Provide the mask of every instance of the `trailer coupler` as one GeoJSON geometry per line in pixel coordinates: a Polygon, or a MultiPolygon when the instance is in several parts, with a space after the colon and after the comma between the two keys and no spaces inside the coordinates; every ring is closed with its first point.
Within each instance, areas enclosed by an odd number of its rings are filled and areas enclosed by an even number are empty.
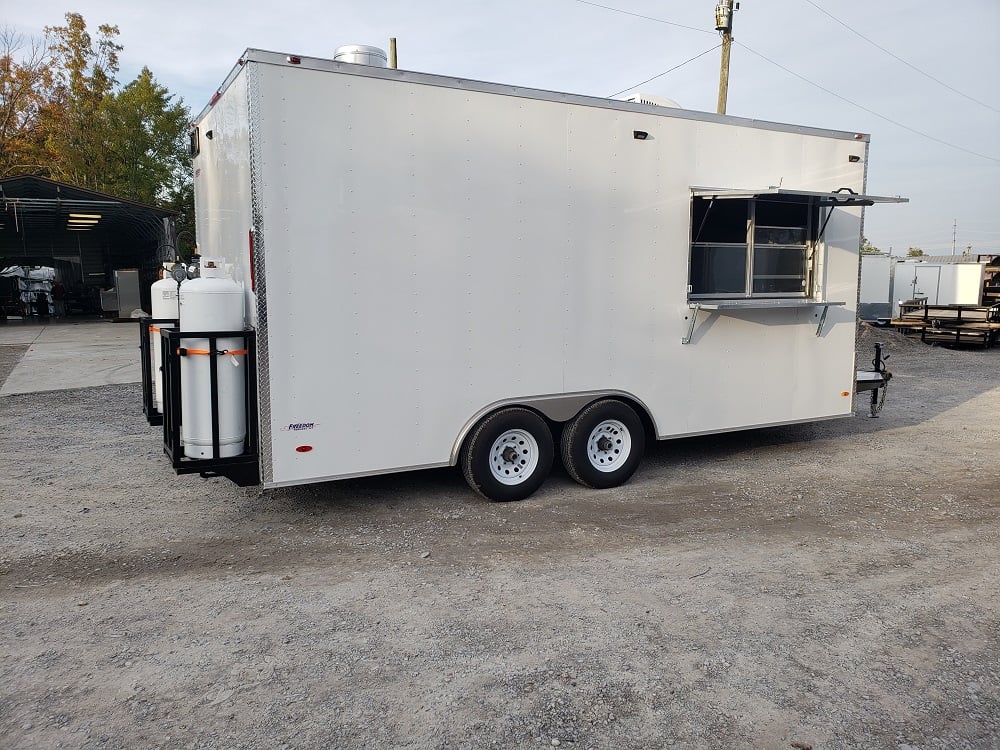
{"type": "Polygon", "coordinates": [[[873,370],[860,370],[856,372],[856,393],[871,391],[870,408],[869,418],[877,418],[883,408],[887,392],[888,384],[892,377],[892,373],[887,369],[886,362],[889,358],[888,354],[883,355],[882,343],[875,343],[875,355],[872,361],[873,370]]]}

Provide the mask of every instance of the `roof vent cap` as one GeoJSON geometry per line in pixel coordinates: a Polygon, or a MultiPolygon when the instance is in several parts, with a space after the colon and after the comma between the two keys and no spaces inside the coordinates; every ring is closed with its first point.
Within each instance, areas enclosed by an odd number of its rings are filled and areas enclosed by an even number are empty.
{"type": "Polygon", "coordinates": [[[377,67],[387,67],[387,55],[385,51],[377,47],[365,45],[345,45],[336,49],[334,56],[334,60],[338,62],[350,63],[366,65],[377,67]]]}
{"type": "Polygon", "coordinates": [[[628,96],[622,100],[633,103],[657,106],[677,108],[682,108],[680,104],[673,100],[666,97],[639,93],[628,96]]]}

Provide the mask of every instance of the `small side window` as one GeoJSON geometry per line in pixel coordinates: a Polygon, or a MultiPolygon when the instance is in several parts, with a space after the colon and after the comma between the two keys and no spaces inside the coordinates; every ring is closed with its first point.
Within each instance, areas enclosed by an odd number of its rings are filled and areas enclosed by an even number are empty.
{"type": "Polygon", "coordinates": [[[200,135],[198,126],[191,129],[189,135],[190,151],[190,155],[192,158],[197,156],[200,152],[200,135]]]}

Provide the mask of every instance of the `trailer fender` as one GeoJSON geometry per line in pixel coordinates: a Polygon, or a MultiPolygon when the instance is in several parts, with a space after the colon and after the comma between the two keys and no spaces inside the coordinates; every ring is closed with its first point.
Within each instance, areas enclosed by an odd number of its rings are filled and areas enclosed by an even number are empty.
{"type": "Polygon", "coordinates": [[[608,398],[618,398],[629,402],[643,418],[652,437],[658,435],[657,426],[646,404],[640,399],[628,392],[613,390],[611,391],[596,391],[544,396],[536,396],[517,399],[507,399],[495,402],[480,409],[466,421],[454,442],[450,458],[450,465],[457,465],[462,446],[470,432],[485,416],[499,409],[515,406],[521,406],[534,410],[553,422],[564,423],[572,419],[586,407],[597,400],[608,398]]]}

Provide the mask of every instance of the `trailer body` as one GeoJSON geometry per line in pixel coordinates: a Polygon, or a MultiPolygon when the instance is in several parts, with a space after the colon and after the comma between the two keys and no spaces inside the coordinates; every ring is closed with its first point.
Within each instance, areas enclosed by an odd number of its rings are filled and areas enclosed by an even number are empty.
{"type": "MultiPolygon", "coordinates": [[[[861,255],[861,267],[858,316],[862,320],[874,323],[887,323],[894,315],[894,290],[896,259],[888,255],[877,254],[861,255]]],[[[895,308],[898,309],[898,301],[895,308]]]]}
{"type": "Polygon", "coordinates": [[[640,415],[651,437],[663,439],[851,416],[854,410],[860,238],[864,206],[880,199],[865,195],[868,136],[248,50],[192,129],[198,245],[203,255],[224,256],[245,292],[246,320],[257,340],[255,379],[260,484],[270,487],[457,464],[473,430],[488,416],[512,405],[540,414],[556,429],[599,399],[619,400],[640,415]]]}
{"type": "MultiPolygon", "coordinates": [[[[895,286],[896,296],[903,295],[900,299],[925,299],[928,305],[976,305],[983,304],[983,289],[986,276],[984,262],[965,261],[943,262],[910,260],[897,262],[894,273],[896,280],[895,286]]],[[[895,301],[897,316],[899,300],[895,301]]]]}

